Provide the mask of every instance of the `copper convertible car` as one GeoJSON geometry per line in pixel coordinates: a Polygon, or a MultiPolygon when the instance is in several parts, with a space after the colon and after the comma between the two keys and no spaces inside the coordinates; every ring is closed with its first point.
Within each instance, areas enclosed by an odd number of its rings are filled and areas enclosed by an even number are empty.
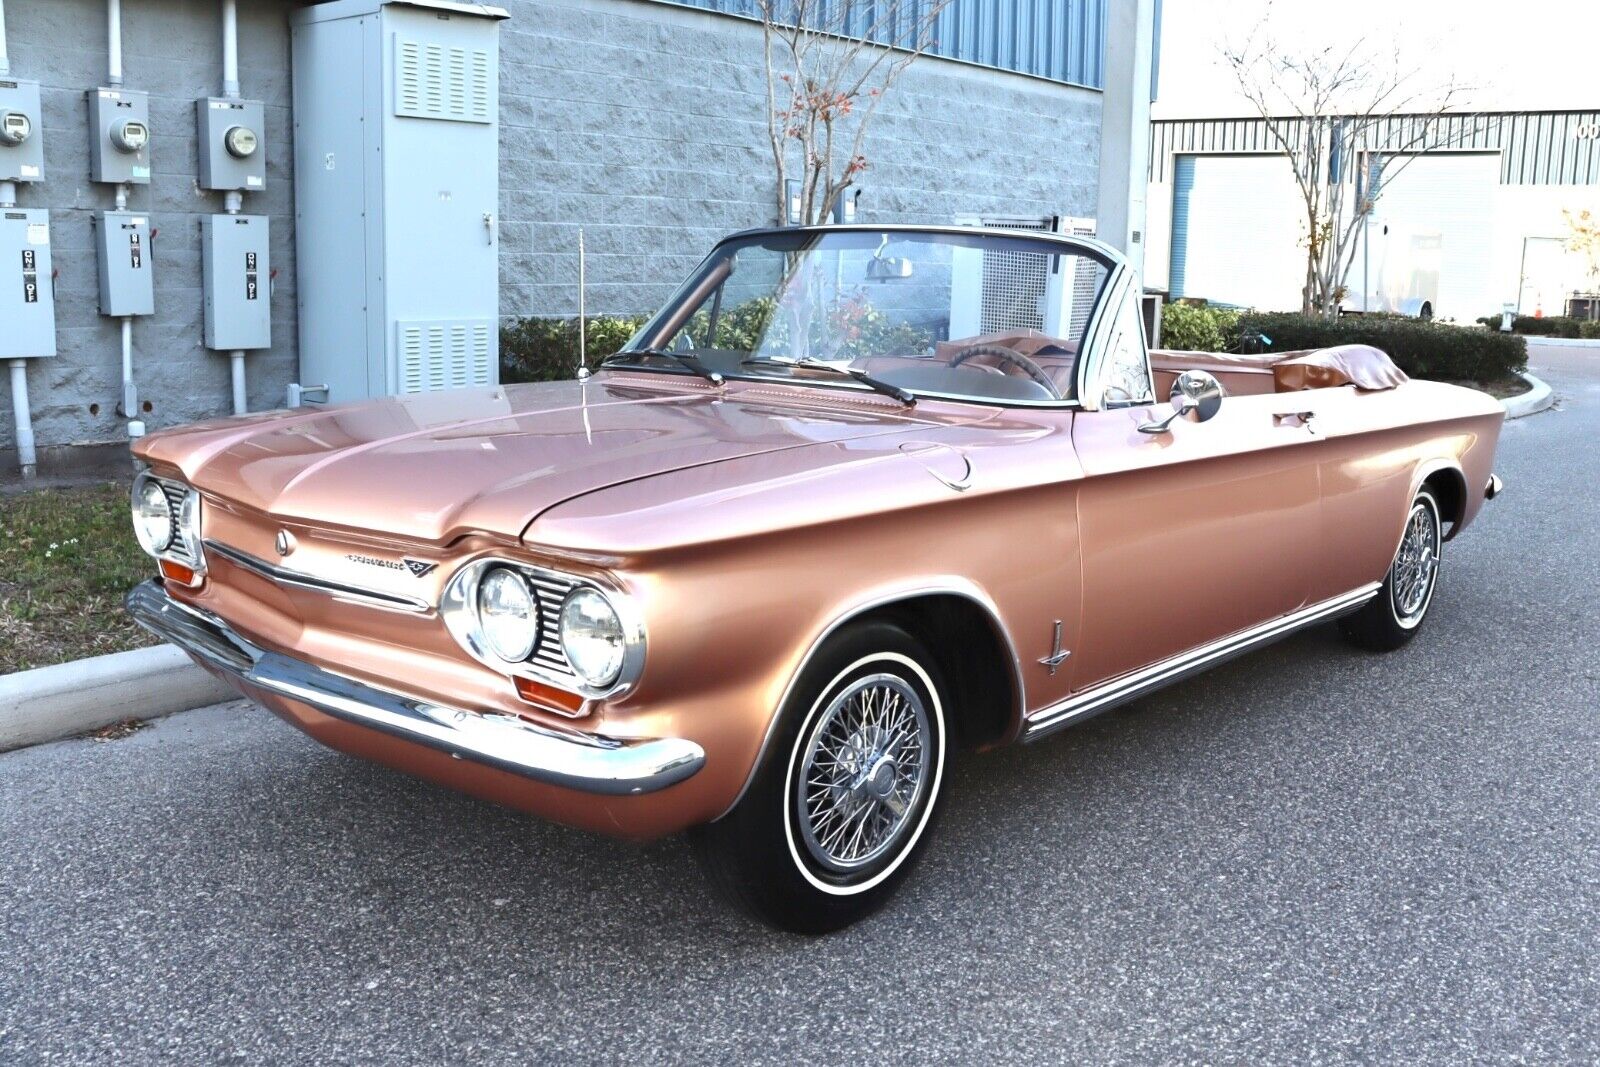
{"type": "Polygon", "coordinates": [[[969,228],[830,227],[753,231],[726,238],[624,350],[572,382],[449,391],[223,420],[154,434],[138,443],[133,525],[162,575],[131,592],[132,614],[245,694],[325,744],[558,822],[641,839],[687,830],[718,884],[767,921],[804,932],[839,928],[884,902],[925,844],[946,787],[951,750],[1035,740],[1300,628],[1333,620],[1362,648],[1392,650],[1416,635],[1434,594],[1441,548],[1500,488],[1490,469],[1504,413],[1485,393],[1404,377],[1382,352],[1358,346],[1251,357],[1146,350],[1135,276],[1114,251],[1090,240],[969,228]]]}

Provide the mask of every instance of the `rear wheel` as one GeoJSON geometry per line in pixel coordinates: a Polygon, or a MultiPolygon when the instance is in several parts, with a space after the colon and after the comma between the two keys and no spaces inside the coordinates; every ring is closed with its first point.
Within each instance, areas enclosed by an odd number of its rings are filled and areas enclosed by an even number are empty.
{"type": "Polygon", "coordinates": [[[796,932],[822,933],[841,928],[871,913],[888,900],[918,855],[937,809],[945,762],[946,706],[936,666],[925,648],[901,628],[881,621],[852,627],[830,639],[800,676],[783,710],[763,763],[744,798],[727,816],[693,834],[694,845],[711,877],[733,900],[767,923],[796,932]]]}
{"type": "Polygon", "coordinates": [[[1442,525],[1438,501],[1431,489],[1425,486],[1418,492],[1411,506],[1398,551],[1378,595],[1359,611],[1341,620],[1340,627],[1346,638],[1359,647],[1375,651],[1390,651],[1406,645],[1422,626],[1436,588],[1442,543],[1442,525]]]}

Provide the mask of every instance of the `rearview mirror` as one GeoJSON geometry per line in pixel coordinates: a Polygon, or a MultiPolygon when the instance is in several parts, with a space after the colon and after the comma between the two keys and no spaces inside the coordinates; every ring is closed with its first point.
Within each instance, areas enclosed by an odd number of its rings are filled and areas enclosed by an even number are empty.
{"type": "Polygon", "coordinates": [[[913,261],[908,258],[875,255],[868,265],[867,276],[869,280],[878,281],[910,278],[913,274],[913,261]]]}
{"type": "Polygon", "coordinates": [[[1141,424],[1138,428],[1142,433],[1157,434],[1169,432],[1172,423],[1181,416],[1194,422],[1206,422],[1218,413],[1224,394],[1223,387],[1212,374],[1198,370],[1189,370],[1177,375],[1170,393],[1172,411],[1165,419],[1141,424]]]}

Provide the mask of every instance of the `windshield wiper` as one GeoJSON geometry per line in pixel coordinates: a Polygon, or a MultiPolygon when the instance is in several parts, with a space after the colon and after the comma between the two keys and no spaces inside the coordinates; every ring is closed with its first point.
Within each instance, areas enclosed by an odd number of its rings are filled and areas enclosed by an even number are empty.
{"type": "Polygon", "coordinates": [[[778,366],[788,368],[796,367],[823,370],[849,377],[875,391],[892,397],[908,407],[916,405],[916,397],[908,390],[873,377],[864,371],[844,363],[825,360],[814,357],[793,358],[785,357],[748,358],[740,362],[746,366],[778,366]]]}
{"type": "Polygon", "coordinates": [[[626,357],[635,356],[650,356],[672,359],[695,374],[716,385],[722,385],[724,381],[723,375],[707,366],[697,357],[691,354],[653,347],[618,351],[601,362],[601,366],[618,365],[627,362],[626,357]]]}

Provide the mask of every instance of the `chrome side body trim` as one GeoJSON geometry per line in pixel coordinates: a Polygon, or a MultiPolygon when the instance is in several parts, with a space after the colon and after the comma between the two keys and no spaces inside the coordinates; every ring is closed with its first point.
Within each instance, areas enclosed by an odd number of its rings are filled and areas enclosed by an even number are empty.
{"type": "Polygon", "coordinates": [[[1115,707],[1276,640],[1295,631],[1356,610],[1376,595],[1382,584],[1373,582],[1347,593],[1303,608],[1274,620],[1190,650],[1081,693],[1027,716],[1021,740],[1031,741],[1115,707]]]}
{"type": "Polygon", "coordinates": [[[269,563],[233,547],[209,539],[204,542],[206,549],[255,574],[277,584],[321,592],[342,600],[352,601],[388,609],[427,614],[432,606],[423,599],[390,593],[322,578],[269,563]]]}
{"type": "Polygon", "coordinates": [[[152,579],[135,587],[126,600],[131,617],[157,636],[174,643],[198,661],[246,685],[309,705],[331,716],[542,783],[599,795],[622,796],[655,792],[693,776],[705,763],[704,749],[688,739],[625,740],[573,730],[563,731],[501,713],[483,713],[435,704],[336,675],[292,657],[255,646],[215,615],[170,598],[160,582],[152,579]]]}
{"type": "Polygon", "coordinates": [[[968,600],[983,610],[1004,644],[1011,664],[1017,699],[1017,710],[1026,709],[1024,681],[1021,664],[1014,641],[1001,620],[996,605],[975,587],[969,588],[956,584],[914,588],[887,593],[853,606],[840,615],[816,636],[787,682],[777,704],[773,709],[755,761],[736,797],[713,821],[723,818],[736,807],[748,791],[767,754],[780,717],[798,679],[809,666],[816,653],[829,637],[851,621],[873,610],[905,601],[927,596],[952,595],[968,600]]]}

